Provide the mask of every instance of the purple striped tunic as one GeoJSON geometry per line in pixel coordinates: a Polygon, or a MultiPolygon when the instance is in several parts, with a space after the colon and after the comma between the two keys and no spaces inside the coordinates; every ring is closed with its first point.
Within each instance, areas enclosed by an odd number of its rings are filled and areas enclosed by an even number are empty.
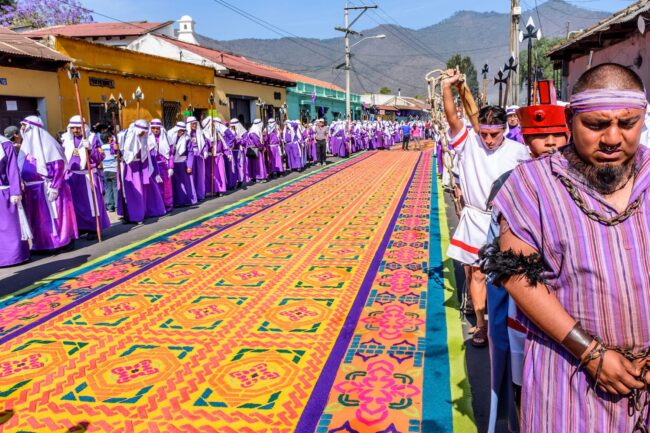
{"type": "MultiPolygon", "coordinates": [[[[610,219],[618,213],[603,197],[585,184],[580,176],[569,170],[567,160],[559,153],[522,163],[513,172],[494,201],[494,211],[505,218],[514,234],[540,252],[548,270],[545,275],[548,286],[571,316],[582,323],[583,328],[592,335],[599,336],[608,347],[626,348],[638,352],[650,346],[650,193],[650,149],[640,147],[637,153],[637,174],[629,203],[642,196],[642,204],[626,221],[610,227],[589,219],[576,205],[556,175],[560,174],[571,180],[589,208],[610,219]]],[[[533,325],[529,324],[524,363],[521,421],[522,432],[541,433],[632,432],[636,416],[628,416],[628,398],[590,389],[594,382],[584,369],[570,379],[578,364],[574,357],[533,325]]]]}

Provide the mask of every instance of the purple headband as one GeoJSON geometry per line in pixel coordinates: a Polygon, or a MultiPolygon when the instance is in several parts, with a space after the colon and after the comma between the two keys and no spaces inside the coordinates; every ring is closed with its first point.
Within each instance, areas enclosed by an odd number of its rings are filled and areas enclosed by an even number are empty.
{"type": "Polygon", "coordinates": [[[43,125],[36,122],[33,122],[29,120],[25,119],[20,122],[23,124],[28,124],[37,127],[42,128],[43,126],[43,125]]]}
{"type": "Polygon", "coordinates": [[[576,114],[580,113],[605,110],[632,109],[645,109],[647,105],[646,95],[644,91],[632,90],[594,89],[577,93],[571,96],[569,106],[576,114]]]}
{"type": "Polygon", "coordinates": [[[148,130],[148,127],[146,126],[135,124],[134,123],[134,127],[139,128],[137,129],[146,130],[144,131],[148,130]]]}
{"type": "Polygon", "coordinates": [[[162,122],[154,121],[153,120],[150,124],[150,126],[155,127],[160,127],[162,126],[162,122]]]}
{"type": "Polygon", "coordinates": [[[506,124],[495,124],[491,125],[487,124],[480,124],[479,127],[479,129],[504,129],[506,128],[506,124]]]}

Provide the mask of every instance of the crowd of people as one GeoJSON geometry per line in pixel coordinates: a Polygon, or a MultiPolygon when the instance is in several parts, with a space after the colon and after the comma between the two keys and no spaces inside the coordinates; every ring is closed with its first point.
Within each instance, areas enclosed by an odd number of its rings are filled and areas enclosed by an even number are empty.
{"type": "Polygon", "coordinates": [[[488,432],[496,432],[497,420],[505,416],[511,432],[647,432],[650,427],[650,327],[646,326],[650,312],[650,211],[650,118],[645,87],[638,75],[628,67],[609,63],[590,68],[576,81],[568,104],[555,102],[553,85],[539,85],[541,104],[524,107],[485,106],[478,112],[478,131],[457,114],[452,89],[459,83],[460,73],[448,70],[441,89],[451,145],[446,166],[437,161],[450,190],[458,200],[459,222],[446,253],[465,267],[470,300],[464,313],[477,315],[469,343],[480,348],[489,345],[491,364],[491,411],[488,432]]]}
{"type": "Polygon", "coordinates": [[[237,118],[226,122],[209,116],[200,120],[190,116],[167,131],[160,119],[138,120],[116,134],[108,124],[95,124],[92,129],[78,116],[73,116],[58,140],[48,133],[39,117],[31,115],[22,121],[20,127],[7,127],[0,151],[0,239],[8,249],[0,258],[0,266],[9,266],[29,261],[30,251],[47,252],[70,248],[81,234],[92,240],[111,225],[110,212],[116,212],[125,223],[141,224],[145,219],[163,216],[177,207],[186,207],[254,182],[261,182],[314,165],[325,165],[328,154],[343,158],[360,151],[386,149],[404,141],[408,150],[408,140],[424,138],[427,126],[424,122],[360,121],[335,121],[328,127],[322,119],[305,125],[297,121],[285,121],[282,128],[274,118],[265,125],[260,119],[255,119],[248,131],[237,118]]]}

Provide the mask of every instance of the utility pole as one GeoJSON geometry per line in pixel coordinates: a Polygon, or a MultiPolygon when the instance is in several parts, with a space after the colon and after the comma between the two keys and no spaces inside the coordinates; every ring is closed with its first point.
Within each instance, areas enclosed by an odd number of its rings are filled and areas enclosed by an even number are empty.
{"type": "MultiPolygon", "coordinates": [[[[519,42],[519,32],[521,12],[520,0],[511,0],[511,13],[510,36],[510,51],[513,55],[515,59],[515,64],[519,64],[519,55],[520,51],[519,42]]],[[[519,99],[520,82],[518,73],[513,73],[510,79],[510,100],[511,104],[518,105],[519,99]]],[[[506,95],[506,105],[508,105],[507,98],[508,100],[508,95],[506,95]]]]}
{"type": "Polygon", "coordinates": [[[350,34],[363,36],[361,33],[351,30],[352,25],[369,9],[375,9],[379,6],[374,5],[351,7],[350,8],[347,3],[344,9],[344,28],[338,27],[334,29],[345,33],[345,59],[346,81],[346,119],[349,129],[349,125],[351,118],[350,97],[350,68],[351,57],[350,34]],[[349,22],[349,10],[360,10],[361,12],[356,16],[352,22],[349,22]]]}

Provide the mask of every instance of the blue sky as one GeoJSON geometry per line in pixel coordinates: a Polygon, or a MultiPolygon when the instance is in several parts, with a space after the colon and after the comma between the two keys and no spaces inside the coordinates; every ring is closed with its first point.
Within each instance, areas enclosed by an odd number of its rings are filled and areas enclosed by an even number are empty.
{"type": "MultiPolygon", "coordinates": [[[[191,15],[196,22],[196,31],[216,39],[260,38],[271,39],[281,37],[277,33],[245,19],[216,0],[197,0],[192,2],[176,0],[80,0],[85,7],[118,20],[131,21],[139,20],[156,21],[178,20],[184,14],[191,15]]],[[[340,36],[332,27],[343,24],[343,14],[344,0],[244,0],[222,0],[275,25],[290,33],[304,37],[326,38],[340,36]]],[[[373,27],[379,22],[390,22],[417,29],[434,24],[452,15],[460,10],[508,12],[510,0],[378,0],[373,3],[381,6],[377,12],[368,13],[358,21],[354,28],[363,29],[373,27]]],[[[571,3],[585,8],[612,12],[623,8],[634,2],[627,0],[570,0],[571,3]]],[[[535,0],[520,0],[524,9],[535,7],[535,0]]],[[[371,0],[351,0],[350,5],[371,4],[371,0]]],[[[96,21],[111,21],[103,16],[95,15],[96,21]]],[[[536,0],[540,5],[545,0],[536,0]]]]}

